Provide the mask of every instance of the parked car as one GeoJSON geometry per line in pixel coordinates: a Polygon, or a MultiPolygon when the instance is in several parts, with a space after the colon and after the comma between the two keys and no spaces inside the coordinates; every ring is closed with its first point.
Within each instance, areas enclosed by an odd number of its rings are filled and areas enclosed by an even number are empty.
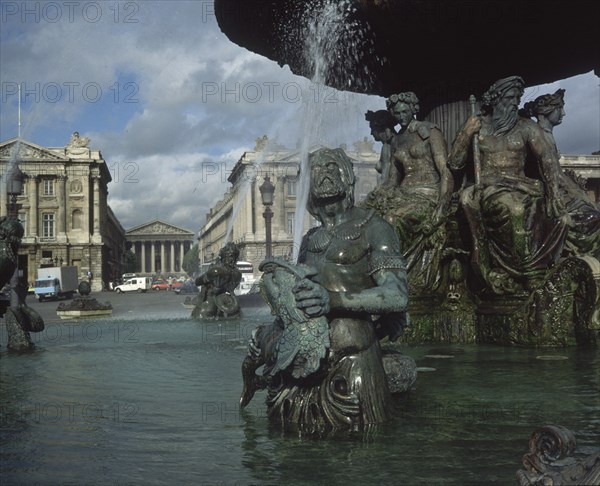
{"type": "Polygon", "coordinates": [[[148,277],[138,277],[127,280],[122,284],[114,287],[114,292],[119,293],[130,291],[145,292],[150,288],[151,284],[151,279],[148,277]]]}
{"type": "Polygon", "coordinates": [[[191,281],[189,281],[184,283],[180,286],[176,288],[174,288],[174,292],[178,294],[197,294],[199,291],[198,287],[191,281]]]}
{"type": "Polygon", "coordinates": [[[151,289],[155,291],[165,290],[169,290],[169,285],[165,282],[156,282],[152,284],[151,289]]]}
{"type": "Polygon", "coordinates": [[[171,289],[174,290],[175,290],[182,287],[184,284],[184,282],[176,280],[173,280],[172,284],[171,285],[171,289]]]}

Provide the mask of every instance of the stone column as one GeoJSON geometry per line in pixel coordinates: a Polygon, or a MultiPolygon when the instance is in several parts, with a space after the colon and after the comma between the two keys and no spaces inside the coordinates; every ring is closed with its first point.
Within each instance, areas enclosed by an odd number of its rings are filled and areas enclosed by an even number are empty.
{"type": "Polygon", "coordinates": [[[145,249],[146,241],[141,241],[141,264],[140,268],[142,273],[146,273],[146,253],[145,249]]]}
{"type": "Polygon", "coordinates": [[[160,265],[161,273],[164,274],[166,273],[166,267],[165,260],[166,262],[165,253],[165,242],[161,240],[160,245],[161,262],[160,265]]]}
{"type": "Polygon", "coordinates": [[[66,238],[66,175],[59,175],[57,178],[57,194],[58,208],[57,217],[58,237],[66,238]]]}
{"type": "Polygon", "coordinates": [[[150,268],[151,266],[151,272],[153,275],[156,271],[155,264],[156,254],[156,250],[155,246],[156,242],[155,241],[151,241],[151,262],[150,268]]]}
{"type": "Polygon", "coordinates": [[[29,179],[29,196],[30,200],[29,223],[30,230],[29,235],[33,237],[37,237],[38,225],[38,176],[34,176],[29,179]]]}
{"type": "Polygon", "coordinates": [[[100,176],[92,176],[93,184],[93,234],[96,236],[100,236],[100,191],[99,186],[100,176]]]}
{"type": "Polygon", "coordinates": [[[179,271],[183,271],[183,267],[182,266],[185,253],[185,242],[181,241],[180,244],[180,258],[179,271]]]}
{"type": "Polygon", "coordinates": [[[175,266],[175,257],[174,259],[175,252],[175,243],[172,239],[170,242],[170,269],[171,273],[176,271],[175,266]]]}

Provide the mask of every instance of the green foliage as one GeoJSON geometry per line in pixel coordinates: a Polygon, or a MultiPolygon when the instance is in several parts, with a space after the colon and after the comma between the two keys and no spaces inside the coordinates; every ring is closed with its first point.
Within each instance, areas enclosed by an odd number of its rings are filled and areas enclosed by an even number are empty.
{"type": "Polygon", "coordinates": [[[125,259],[124,269],[124,273],[134,273],[139,270],[138,265],[138,259],[137,255],[132,252],[131,250],[127,250],[124,255],[125,259]]]}
{"type": "Polygon", "coordinates": [[[189,276],[194,276],[194,274],[198,272],[199,264],[199,250],[197,242],[185,253],[182,264],[182,267],[186,272],[189,276]]]}

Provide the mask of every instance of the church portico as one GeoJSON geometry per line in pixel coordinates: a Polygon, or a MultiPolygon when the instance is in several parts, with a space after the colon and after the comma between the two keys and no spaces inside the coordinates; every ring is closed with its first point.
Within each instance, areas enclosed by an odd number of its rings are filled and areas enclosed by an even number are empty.
{"type": "Polygon", "coordinates": [[[182,267],[184,255],[193,245],[194,233],[159,220],[155,220],[132,229],[126,232],[127,240],[132,243],[131,251],[136,255],[138,264],[137,272],[143,275],[160,274],[164,275],[185,273],[182,267]]]}

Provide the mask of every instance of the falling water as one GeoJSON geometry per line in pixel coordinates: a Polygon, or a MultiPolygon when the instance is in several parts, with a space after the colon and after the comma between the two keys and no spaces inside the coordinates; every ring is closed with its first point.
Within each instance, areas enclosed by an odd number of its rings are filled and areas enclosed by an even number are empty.
{"type": "Polygon", "coordinates": [[[224,244],[230,242],[233,230],[233,226],[244,202],[246,201],[246,197],[251,188],[254,181],[258,181],[258,177],[251,177],[254,175],[259,176],[261,173],[261,168],[267,153],[271,150],[269,142],[266,147],[261,151],[257,153],[257,158],[253,163],[253,174],[244,174],[238,191],[237,200],[233,205],[232,215],[228,222],[224,244]]]}
{"type": "MultiPolygon", "coordinates": [[[[370,72],[365,66],[365,57],[376,59],[370,29],[354,20],[357,9],[354,0],[311,0],[297,18],[292,13],[289,20],[282,25],[280,34],[282,47],[294,52],[300,38],[304,43],[302,60],[313,74],[310,80],[310,86],[302,91],[301,122],[298,127],[298,145],[300,161],[300,169],[297,193],[294,229],[293,260],[297,260],[301,239],[304,233],[305,219],[309,188],[308,154],[318,145],[329,145],[333,137],[329,130],[338,129],[348,123],[348,96],[331,88],[326,88],[327,84],[343,85],[338,80],[342,80],[350,87],[365,87],[371,84],[370,72]],[[328,95],[336,95],[335,103],[331,103],[328,95]],[[332,115],[336,120],[331,120],[332,109],[338,111],[332,115]]],[[[253,168],[255,174],[262,174],[261,165],[277,143],[278,135],[287,136],[289,127],[296,124],[287,118],[291,114],[282,114],[280,119],[274,121],[272,132],[275,136],[257,156],[253,168]]],[[[233,227],[255,178],[247,175],[241,183],[226,232],[225,243],[232,239],[233,227]]],[[[298,117],[296,112],[291,115],[295,123],[298,117]]]]}
{"type": "MultiPolygon", "coordinates": [[[[303,37],[305,41],[304,52],[305,60],[313,74],[311,82],[318,87],[333,81],[346,80],[348,85],[358,86],[370,84],[369,71],[363,66],[364,55],[373,53],[371,37],[367,26],[361,26],[352,19],[357,9],[353,1],[326,0],[325,2],[317,1],[308,3],[304,16],[305,31],[303,37]]],[[[293,261],[297,260],[300,244],[304,231],[304,221],[309,190],[309,175],[308,158],[310,149],[323,141],[323,118],[325,106],[322,102],[315,102],[314,97],[308,95],[303,98],[304,120],[300,146],[300,154],[301,164],[295,218],[293,253],[293,261]]]]}

